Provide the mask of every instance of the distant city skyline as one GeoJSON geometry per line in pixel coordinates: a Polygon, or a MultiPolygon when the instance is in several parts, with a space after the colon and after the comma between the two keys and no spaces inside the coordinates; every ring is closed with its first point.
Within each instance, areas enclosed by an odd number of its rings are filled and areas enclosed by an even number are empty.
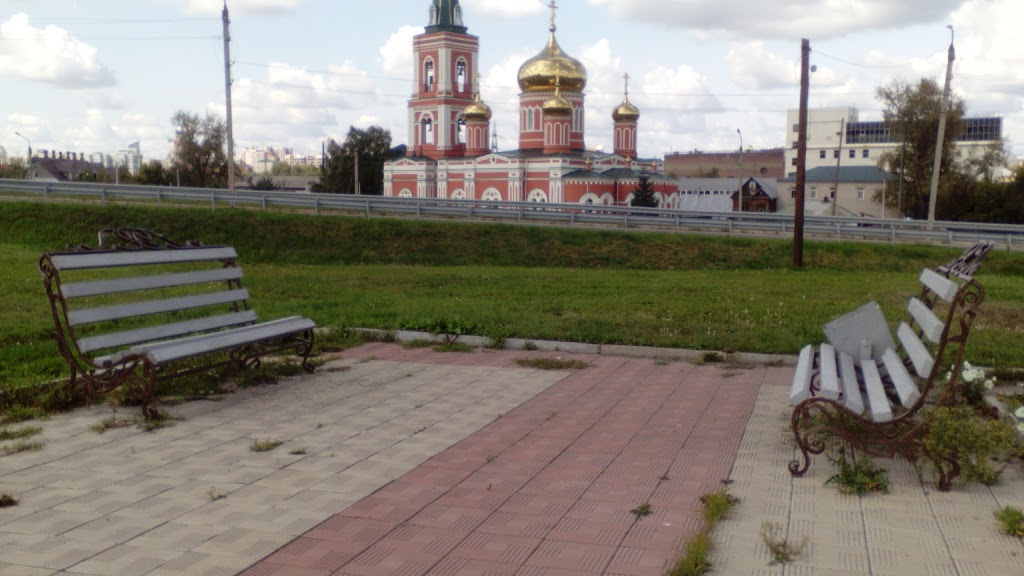
{"type": "MultiPolygon", "coordinates": [[[[786,147],[786,110],[796,107],[800,37],[810,37],[817,71],[812,78],[811,107],[849,106],[860,108],[863,121],[881,118],[873,90],[889,78],[942,78],[950,38],[947,23],[955,27],[958,60],[954,72],[954,90],[966,100],[970,116],[1002,116],[1011,155],[1024,155],[1024,94],[1024,43],[1019,42],[1016,24],[1024,20],[1024,3],[1017,0],[908,0],[895,7],[884,0],[863,0],[843,9],[810,8],[806,0],[724,0],[715,3],[663,0],[561,0],[558,12],[559,39],[564,49],[585,64],[591,77],[587,90],[587,146],[611,150],[611,110],[622,98],[622,74],[632,75],[630,98],[641,110],[639,154],[650,157],[692,150],[730,150],[739,147],[738,128],[746,148],[786,147]]],[[[170,119],[176,110],[224,112],[221,0],[76,0],[6,0],[0,9],[0,108],[0,142],[10,158],[24,157],[27,145],[15,132],[30,138],[34,149],[113,153],[139,141],[147,159],[166,159],[174,135],[170,119]]],[[[292,148],[300,155],[316,155],[327,138],[343,139],[350,126],[379,125],[391,131],[394,145],[407,143],[407,100],[412,92],[411,38],[426,25],[430,0],[379,0],[353,13],[349,4],[322,0],[231,0],[236,149],[265,146],[292,148]]],[[[513,147],[518,133],[516,72],[521,64],[540,50],[547,38],[548,12],[542,0],[461,0],[466,25],[481,41],[482,97],[492,106],[501,149],[513,147]]]]}

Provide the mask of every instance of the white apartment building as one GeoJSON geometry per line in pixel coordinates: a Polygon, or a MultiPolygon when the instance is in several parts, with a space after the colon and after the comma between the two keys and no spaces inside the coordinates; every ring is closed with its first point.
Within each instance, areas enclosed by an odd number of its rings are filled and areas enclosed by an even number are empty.
{"type": "Polygon", "coordinates": [[[8,154],[4,147],[0,145],[0,165],[7,164],[8,162],[8,154]]]}
{"type": "Polygon", "coordinates": [[[118,166],[122,166],[127,168],[130,174],[136,175],[140,172],[144,159],[141,153],[141,147],[140,142],[136,142],[123,149],[118,151],[115,157],[118,166]]]}
{"type": "MultiPolygon", "coordinates": [[[[893,137],[887,123],[883,121],[860,122],[858,109],[853,107],[816,108],[808,111],[807,171],[819,167],[877,166],[883,152],[899,149],[901,143],[893,137]]],[[[964,118],[965,132],[958,137],[957,150],[962,157],[968,157],[982,151],[989,145],[1002,138],[1002,118],[996,117],[964,118]]],[[[795,176],[797,160],[799,110],[788,110],[785,140],[787,144],[784,172],[787,176],[795,176]]]]}

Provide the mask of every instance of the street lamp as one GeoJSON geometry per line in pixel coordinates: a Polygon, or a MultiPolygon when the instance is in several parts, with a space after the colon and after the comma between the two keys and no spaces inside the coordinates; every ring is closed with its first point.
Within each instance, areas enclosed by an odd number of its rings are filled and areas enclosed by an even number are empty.
{"type": "Polygon", "coordinates": [[[32,166],[32,149],[31,142],[28,138],[16,131],[15,134],[23,139],[27,142],[28,146],[27,165],[28,175],[28,179],[31,180],[33,179],[32,166]]]}
{"type": "Polygon", "coordinates": [[[739,150],[739,174],[738,181],[739,179],[738,192],[738,211],[743,212],[743,176],[742,172],[743,168],[743,141],[741,129],[736,129],[737,133],[739,136],[740,145],[739,150]]]}

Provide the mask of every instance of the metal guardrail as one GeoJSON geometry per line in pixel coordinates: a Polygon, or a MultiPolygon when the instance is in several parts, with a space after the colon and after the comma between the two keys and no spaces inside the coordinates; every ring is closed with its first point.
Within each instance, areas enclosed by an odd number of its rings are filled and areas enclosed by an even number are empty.
{"type": "MultiPolygon", "coordinates": [[[[366,218],[389,216],[437,219],[452,219],[627,229],[636,228],[731,234],[751,234],[784,236],[793,234],[794,216],[760,213],[711,213],[628,207],[569,204],[549,204],[437,199],[406,199],[351,195],[241,191],[231,193],[226,190],[13,180],[0,179],[0,193],[18,193],[55,200],[76,199],[182,204],[208,204],[211,209],[230,206],[265,210],[274,209],[358,214],[366,218]]],[[[1024,250],[1024,226],[958,222],[938,222],[930,230],[927,222],[915,220],[807,216],[805,220],[805,234],[810,237],[838,239],[859,239],[876,241],[959,244],[988,240],[1009,250],[1024,250]]]]}

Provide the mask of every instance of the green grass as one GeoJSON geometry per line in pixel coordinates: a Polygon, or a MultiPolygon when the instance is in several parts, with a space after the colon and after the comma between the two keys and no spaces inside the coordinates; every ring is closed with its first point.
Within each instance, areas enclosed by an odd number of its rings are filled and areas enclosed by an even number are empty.
{"type": "Polygon", "coordinates": [[[517,359],[516,364],[522,367],[543,370],[567,370],[572,369],[579,370],[584,369],[588,366],[585,362],[578,360],[568,360],[545,358],[536,358],[532,359],[517,359]]]}
{"type": "Polygon", "coordinates": [[[27,427],[16,430],[12,429],[0,429],[0,442],[14,440],[19,440],[33,437],[39,434],[44,430],[40,427],[27,427]]]}
{"type": "MultiPolygon", "coordinates": [[[[789,241],[721,238],[653,233],[592,231],[480,224],[428,223],[250,212],[0,202],[0,307],[6,314],[0,329],[0,390],[11,390],[65,377],[69,372],[51,340],[52,322],[37,264],[41,252],[71,243],[93,243],[98,228],[121,226],[149,227],[177,239],[199,238],[208,244],[229,243],[239,249],[253,306],[265,320],[293,315],[311,316],[320,326],[341,328],[326,340],[324,350],[349,347],[358,341],[343,328],[358,327],[398,330],[419,319],[458,318],[477,327],[482,334],[499,334],[507,338],[793,354],[808,342],[823,342],[822,323],[876,299],[895,326],[908,295],[918,292],[917,272],[956,256],[961,249],[860,243],[807,243],[805,269],[790,268],[791,248],[789,241]]],[[[974,363],[1004,368],[1024,367],[1024,254],[993,253],[979,276],[988,296],[972,334],[967,357],[974,363]]],[[[20,394],[31,400],[32,390],[20,394]]]]}
{"type": "Polygon", "coordinates": [[[259,453],[271,451],[277,448],[283,444],[283,442],[278,440],[270,439],[260,440],[262,439],[254,439],[250,446],[250,451],[259,453]]]}
{"type": "Polygon", "coordinates": [[[713,545],[711,535],[717,523],[729,513],[740,501],[723,490],[700,497],[703,505],[704,526],[684,547],[681,555],[666,572],[666,576],[701,576],[708,573],[712,568],[709,558],[713,545]]]}

